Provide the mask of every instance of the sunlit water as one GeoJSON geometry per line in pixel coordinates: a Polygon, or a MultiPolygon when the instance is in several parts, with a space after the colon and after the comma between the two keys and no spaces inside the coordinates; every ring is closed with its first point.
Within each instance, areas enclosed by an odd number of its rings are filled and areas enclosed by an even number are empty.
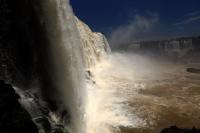
{"type": "Polygon", "coordinates": [[[131,54],[112,54],[109,58],[101,62],[91,70],[93,75],[91,81],[88,81],[88,97],[86,107],[86,133],[115,133],[126,132],[124,133],[133,132],[152,132],[159,131],[163,128],[174,125],[190,128],[194,126],[198,127],[200,122],[198,113],[200,110],[200,82],[199,84],[200,78],[197,74],[196,80],[190,77],[194,77],[196,76],[185,72],[185,67],[180,64],[175,64],[169,61],[153,59],[149,57],[131,54]]]}

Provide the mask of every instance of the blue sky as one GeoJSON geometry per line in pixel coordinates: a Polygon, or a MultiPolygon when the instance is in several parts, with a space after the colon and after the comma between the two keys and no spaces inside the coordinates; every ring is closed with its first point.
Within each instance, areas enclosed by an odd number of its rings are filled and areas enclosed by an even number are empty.
{"type": "Polygon", "coordinates": [[[103,32],[111,41],[117,39],[123,41],[152,40],[175,37],[180,36],[193,36],[200,35],[200,0],[70,0],[74,11],[77,16],[91,27],[93,31],[103,32]]]}

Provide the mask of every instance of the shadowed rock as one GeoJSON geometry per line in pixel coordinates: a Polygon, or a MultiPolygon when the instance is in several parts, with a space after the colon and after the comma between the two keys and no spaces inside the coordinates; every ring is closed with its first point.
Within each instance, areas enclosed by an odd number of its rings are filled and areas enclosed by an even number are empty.
{"type": "Polygon", "coordinates": [[[164,129],[159,133],[200,133],[200,129],[193,128],[191,129],[184,129],[186,128],[182,129],[181,129],[175,126],[172,126],[172,127],[164,129]]]}
{"type": "Polygon", "coordinates": [[[14,89],[9,85],[3,83],[5,82],[1,81],[0,82],[0,122],[0,132],[3,133],[18,133],[16,132],[23,133],[38,133],[38,130],[36,126],[31,119],[30,115],[22,108],[18,101],[19,96],[15,93],[14,89]]]}
{"type": "Polygon", "coordinates": [[[192,68],[187,68],[187,72],[193,73],[197,73],[200,74],[200,69],[192,68]]]}

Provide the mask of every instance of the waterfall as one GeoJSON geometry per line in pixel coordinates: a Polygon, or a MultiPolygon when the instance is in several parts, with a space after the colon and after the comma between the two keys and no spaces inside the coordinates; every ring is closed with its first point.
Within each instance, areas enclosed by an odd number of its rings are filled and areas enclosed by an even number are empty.
{"type": "MultiPolygon", "coordinates": [[[[20,103],[28,110],[39,129],[44,127],[40,126],[41,117],[45,117],[51,124],[51,128],[55,128],[52,125],[60,124],[64,124],[69,131],[73,133],[84,133],[84,127],[85,99],[86,95],[84,62],[82,57],[83,57],[80,34],[75,21],[75,17],[72,10],[68,0],[44,0],[40,1],[32,1],[33,4],[42,29],[41,31],[44,31],[46,44],[43,44],[43,53],[41,58],[44,58],[44,67],[47,79],[47,84],[51,84],[44,87],[50,87],[54,89],[51,89],[45,88],[47,90],[46,95],[51,98],[55,102],[58,109],[54,113],[48,108],[47,101],[44,100],[41,94],[43,88],[39,85],[30,88],[26,91],[17,87],[14,88],[21,97],[20,103]],[[43,108],[48,111],[42,111],[43,108]],[[50,90],[55,94],[51,94],[50,90]],[[63,117],[66,116],[67,118],[63,117]]],[[[43,132],[43,129],[40,130],[43,132]]]]}
{"type": "Polygon", "coordinates": [[[45,12],[47,17],[45,22],[47,26],[48,39],[50,43],[48,48],[49,54],[49,58],[51,62],[49,67],[51,68],[50,75],[54,83],[55,87],[59,92],[63,106],[68,110],[70,114],[71,120],[70,126],[73,133],[84,133],[84,120],[83,120],[85,96],[84,73],[82,57],[81,44],[80,36],[77,28],[75,22],[73,13],[68,0],[44,0],[44,6],[50,8],[54,7],[53,9],[49,9],[45,12]],[[51,11],[54,10],[54,12],[51,11]]]}

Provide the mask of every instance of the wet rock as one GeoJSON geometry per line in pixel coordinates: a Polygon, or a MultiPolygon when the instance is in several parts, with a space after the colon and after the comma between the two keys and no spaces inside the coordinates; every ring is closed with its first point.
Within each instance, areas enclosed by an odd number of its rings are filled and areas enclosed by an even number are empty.
{"type": "Polygon", "coordinates": [[[90,70],[86,70],[85,72],[85,76],[88,83],[95,84],[96,84],[96,80],[95,82],[93,78],[94,78],[94,77],[91,71],[90,70]]]}
{"type": "Polygon", "coordinates": [[[193,128],[191,129],[181,129],[175,126],[172,126],[172,127],[164,129],[159,133],[200,133],[200,129],[193,128]]]}
{"type": "Polygon", "coordinates": [[[38,128],[39,126],[39,131],[42,132],[46,133],[50,133],[51,129],[51,125],[47,118],[42,116],[41,117],[35,118],[34,119],[35,123],[37,123],[38,128]]]}
{"type": "Polygon", "coordinates": [[[200,69],[194,68],[187,68],[187,70],[185,71],[192,73],[196,73],[200,74],[200,69]]]}
{"type": "Polygon", "coordinates": [[[64,127],[63,125],[56,125],[52,132],[53,133],[68,133],[64,127]]]}

